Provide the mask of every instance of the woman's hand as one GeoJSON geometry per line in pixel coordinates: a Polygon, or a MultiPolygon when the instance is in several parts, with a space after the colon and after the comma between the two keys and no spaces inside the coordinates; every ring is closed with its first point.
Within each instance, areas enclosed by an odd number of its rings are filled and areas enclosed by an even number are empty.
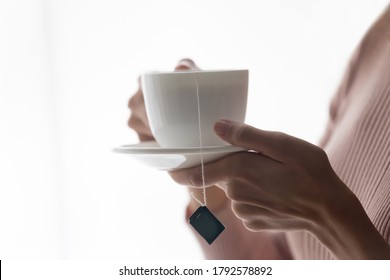
{"type": "MultiPolygon", "coordinates": [[[[131,111],[131,115],[128,121],[128,126],[134,130],[138,135],[140,141],[153,141],[154,139],[150,128],[149,123],[146,112],[143,93],[142,89],[141,80],[139,76],[138,81],[139,87],[135,94],[131,97],[129,101],[128,106],[131,111]]],[[[225,193],[218,188],[209,188],[207,191],[207,196],[211,198],[212,202],[210,202],[210,208],[214,210],[220,208],[227,201],[226,198],[225,193]]],[[[195,70],[199,69],[197,65],[190,59],[181,59],[175,68],[175,71],[195,70]]],[[[190,202],[190,211],[194,212],[198,204],[191,199],[190,202]]],[[[201,189],[197,190],[189,190],[197,196],[201,197],[202,193],[201,189]]]]}
{"type": "MultiPolygon", "coordinates": [[[[278,132],[272,132],[260,130],[247,125],[228,121],[221,121],[216,123],[215,128],[216,133],[224,140],[234,145],[246,148],[249,152],[242,152],[231,155],[204,166],[206,185],[217,185],[225,190],[227,196],[232,202],[232,209],[237,217],[241,219],[246,227],[251,231],[274,230],[304,230],[312,233],[339,258],[376,258],[366,251],[367,237],[376,248],[382,248],[381,259],[389,255],[389,248],[369,220],[356,196],[349,190],[333,171],[326,154],[322,149],[303,140],[278,132]]],[[[198,187],[202,186],[201,168],[197,167],[170,173],[174,180],[181,184],[198,187]]]]}
{"type": "MultiPolygon", "coordinates": [[[[247,125],[230,122],[218,122],[215,127],[217,133],[226,141],[234,145],[246,148],[251,151],[237,153],[205,166],[205,176],[206,184],[211,185],[216,184],[225,190],[227,195],[232,201],[232,209],[249,230],[258,231],[266,229],[278,230],[297,229],[310,230],[316,221],[323,219],[328,207],[333,204],[333,199],[337,200],[348,193],[336,176],[331,167],[324,151],[320,148],[302,140],[277,132],[271,132],[259,130],[247,125]]],[[[201,168],[193,168],[182,171],[171,172],[171,176],[178,182],[185,185],[202,186],[201,168]]]]}
{"type": "MultiPolygon", "coordinates": [[[[141,82],[140,76],[138,79],[138,89],[130,99],[128,105],[128,106],[131,111],[131,115],[128,121],[128,126],[134,130],[135,130],[139,137],[140,141],[150,141],[155,140],[150,129],[149,123],[146,112],[141,82]]],[[[189,59],[181,59],[175,69],[175,71],[186,70],[198,69],[194,62],[189,59]]]]}

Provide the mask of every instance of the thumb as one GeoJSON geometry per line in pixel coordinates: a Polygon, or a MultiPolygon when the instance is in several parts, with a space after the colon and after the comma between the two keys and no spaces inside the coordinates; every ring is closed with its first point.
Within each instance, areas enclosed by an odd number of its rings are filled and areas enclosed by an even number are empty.
{"type": "Polygon", "coordinates": [[[220,138],[232,145],[242,147],[249,150],[253,150],[278,161],[285,162],[290,154],[289,150],[294,149],[295,142],[292,137],[286,134],[279,132],[261,130],[242,123],[225,120],[220,120],[214,124],[214,129],[220,138]]]}

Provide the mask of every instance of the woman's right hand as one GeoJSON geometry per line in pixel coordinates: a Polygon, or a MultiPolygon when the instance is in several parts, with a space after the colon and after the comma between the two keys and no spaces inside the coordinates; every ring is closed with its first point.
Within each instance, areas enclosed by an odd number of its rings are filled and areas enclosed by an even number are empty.
{"type": "MultiPolygon", "coordinates": [[[[128,122],[128,126],[134,130],[138,135],[140,141],[153,141],[154,139],[150,127],[146,112],[141,82],[141,78],[139,76],[138,81],[138,89],[130,99],[128,105],[129,109],[131,110],[131,114],[128,122]]],[[[175,71],[186,70],[192,70],[199,69],[191,59],[181,59],[175,68],[175,71]]]]}

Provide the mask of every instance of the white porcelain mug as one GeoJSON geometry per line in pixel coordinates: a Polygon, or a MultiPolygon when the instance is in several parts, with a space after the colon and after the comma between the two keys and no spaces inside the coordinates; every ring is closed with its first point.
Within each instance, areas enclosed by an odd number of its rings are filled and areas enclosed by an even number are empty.
{"type": "Polygon", "coordinates": [[[142,84],[147,114],[152,133],[160,147],[167,148],[190,147],[200,147],[200,139],[204,147],[229,145],[217,136],[213,129],[215,122],[220,119],[225,119],[244,122],[246,111],[248,84],[248,70],[192,71],[164,72],[147,72],[142,75],[142,84]],[[201,135],[199,131],[199,117],[200,121],[201,135]]]}

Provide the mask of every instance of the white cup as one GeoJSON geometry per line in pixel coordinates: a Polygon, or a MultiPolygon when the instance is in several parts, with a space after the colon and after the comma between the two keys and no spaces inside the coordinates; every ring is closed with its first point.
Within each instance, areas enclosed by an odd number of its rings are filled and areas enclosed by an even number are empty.
{"type": "Polygon", "coordinates": [[[248,83],[248,70],[195,71],[167,72],[147,72],[142,75],[142,84],[147,114],[152,133],[161,148],[200,147],[200,139],[203,147],[229,145],[220,139],[215,133],[213,128],[216,121],[222,119],[244,122],[246,111],[248,83]],[[201,132],[199,134],[199,117],[201,132]]]}

